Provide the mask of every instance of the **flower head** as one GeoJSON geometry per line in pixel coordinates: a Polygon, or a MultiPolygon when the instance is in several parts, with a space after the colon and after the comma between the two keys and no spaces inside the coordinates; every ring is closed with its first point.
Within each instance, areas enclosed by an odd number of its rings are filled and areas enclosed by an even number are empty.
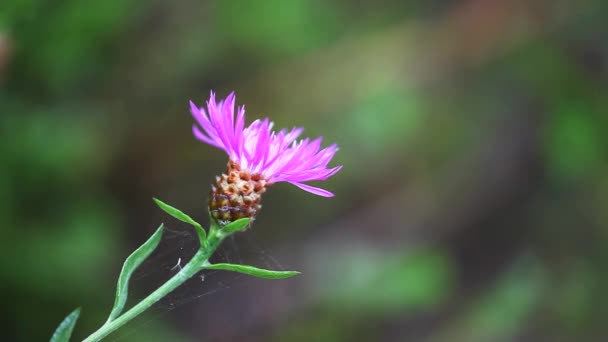
{"type": "MultiPolygon", "coordinates": [[[[193,124],[193,132],[196,138],[208,144],[224,150],[229,156],[228,172],[217,180],[214,188],[226,187],[230,192],[223,192],[220,199],[226,210],[231,210],[235,208],[230,204],[233,197],[249,196],[249,186],[255,194],[258,188],[262,193],[266,187],[278,182],[288,182],[304,190],[320,196],[329,197],[334,195],[329,191],[302,183],[317,180],[325,180],[339,171],[343,166],[328,168],[328,164],[339,149],[335,144],[321,149],[322,136],[312,140],[308,138],[297,140],[304,129],[296,127],[290,130],[283,129],[277,132],[273,131],[273,123],[268,118],[253,121],[249,126],[245,128],[245,110],[243,105],[235,109],[235,96],[232,92],[226,99],[216,102],[215,95],[212,91],[206,109],[197,107],[191,100],[191,111],[198,124],[193,124]],[[246,184],[244,191],[240,188],[246,184]],[[232,183],[236,187],[228,187],[232,183]]],[[[244,213],[243,216],[254,217],[250,214],[244,213]]],[[[213,203],[209,205],[213,208],[213,203]]]]}

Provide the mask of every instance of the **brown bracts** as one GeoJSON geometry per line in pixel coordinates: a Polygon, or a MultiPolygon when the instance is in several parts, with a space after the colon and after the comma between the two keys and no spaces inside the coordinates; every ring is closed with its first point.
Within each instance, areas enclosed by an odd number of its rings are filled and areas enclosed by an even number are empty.
{"type": "Polygon", "coordinates": [[[238,219],[247,217],[254,219],[257,214],[261,209],[261,196],[269,186],[268,182],[259,174],[251,174],[242,170],[238,164],[229,160],[226,173],[216,177],[215,183],[212,187],[209,199],[209,209],[211,214],[220,224],[225,225],[238,219]]]}

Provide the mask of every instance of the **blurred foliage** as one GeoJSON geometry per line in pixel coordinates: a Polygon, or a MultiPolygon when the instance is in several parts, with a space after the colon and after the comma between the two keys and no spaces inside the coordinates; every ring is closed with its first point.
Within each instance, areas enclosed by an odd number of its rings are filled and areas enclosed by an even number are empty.
{"type": "Polygon", "coordinates": [[[218,28],[223,34],[228,42],[242,49],[248,49],[262,54],[255,57],[265,60],[272,61],[279,57],[302,53],[334,41],[345,27],[345,18],[341,18],[341,13],[333,2],[297,0],[286,3],[280,0],[270,0],[262,3],[255,1],[229,2],[218,2],[217,12],[217,20],[218,28]],[[315,18],[315,27],[310,27],[310,18],[315,18]]]}
{"type": "Polygon", "coordinates": [[[447,297],[452,283],[451,267],[449,259],[435,251],[418,251],[401,255],[392,255],[386,251],[373,253],[369,250],[364,250],[358,254],[343,256],[333,255],[328,266],[330,270],[317,278],[323,282],[319,286],[327,303],[332,306],[338,307],[345,311],[358,311],[365,315],[377,312],[394,313],[429,309],[435,306],[447,297]],[[340,272],[334,271],[344,264],[354,264],[358,267],[340,272]],[[336,287],[328,287],[327,284],[332,284],[336,287]]]}
{"type": "Polygon", "coordinates": [[[517,336],[520,328],[526,320],[532,317],[535,305],[539,302],[544,284],[545,278],[542,273],[542,269],[537,261],[523,257],[499,280],[495,286],[472,305],[470,312],[463,317],[461,321],[456,324],[457,331],[446,330],[444,341],[454,340],[455,339],[465,341],[491,341],[505,340],[507,336],[517,336]]]}
{"type": "MultiPolygon", "coordinates": [[[[12,317],[15,323],[10,328],[27,331],[32,335],[24,335],[24,340],[37,340],[49,337],[47,331],[53,327],[53,321],[40,322],[41,329],[29,329],[32,307],[38,308],[37,312],[43,315],[56,315],[76,306],[80,298],[97,298],[93,295],[104,288],[96,279],[107,263],[116,243],[111,236],[117,233],[115,210],[89,180],[95,177],[100,161],[90,157],[101,155],[98,141],[87,134],[86,125],[38,113],[2,117],[3,125],[0,129],[0,152],[2,160],[1,178],[4,184],[0,196],[4,210],[0,223],[4,237],[0,243],[3,255],[0,262],[2,269],[2,286],[4,290],[17,295],[13,299],[20,306],[3,306],[5,317],[12,317]],[[66,291],[64,279],[70,279],[70,290],[66,291]]],[[[23,108],[11,107],[11,113],[23,113],[23,108]]]]}
{"type": "Polygon", "coordinates": [[[29,0],[5,1],[0,10],[0,27],[7,29],[14,43],[14,65],[10,69],[9,80],[11,85],[19,88],[23,92],[45,97],[46,94],[68,95],[86,78],[99,77],[102,65],[107,62],[108,52],[114,37],[128,27],[128,20],[133,18],[132,12],[134,8],[129,1],[119,1],[115,0],[99,2],[92,4],[77,0],[65,1],[51,4],[45,1],[29,0]]]}
{"type": "MultiPolygon", "coordinates": [[[[325,341],[383,340],[392,341],[598,341],[605,337],[604,318],[608,313],[608,210],[608,136],[608,96],[607,6],[605,1],[465,2],[228,1],[178,2],[9,0],[0,3],[0,287],[5,299],[0,311],[7,341],[45,341],[66,313],[79,306],[84,307],[74,335],[78,338],[95,329],[108,314],[121,261],[157,227],[162,217],[149,198],[159,196],[204,219],[206,185],[225,166],[221,152],[195,142],[189,134],[188,98],[200,100],[211,90],[237,90],[238,102],[247,104],[249,119],[268,114],[280,127],[298,125],[341,146],[336,162],[346,168],[326,185],[338,195],[331,200],[316,198],[283,184],[269,193],[255,228],[244,233],[262,240],[292,267],[311,261],[300,280],[286,283],[289,290],[248,281],[241,292],[231,289],[199,305],[165,310],[162,318],[145,318],[117,336],[128,341],[232,340],[325,341]]],[[[135,297],[161,278],[135,282],[135,297]]],[[[176,260],[164,260],[162,252],[147,267],[160,269],[176,260]]],[[[208,288],[192,287],[196,293],[224,287],[223,283],[205,282],[208,288]]]]}

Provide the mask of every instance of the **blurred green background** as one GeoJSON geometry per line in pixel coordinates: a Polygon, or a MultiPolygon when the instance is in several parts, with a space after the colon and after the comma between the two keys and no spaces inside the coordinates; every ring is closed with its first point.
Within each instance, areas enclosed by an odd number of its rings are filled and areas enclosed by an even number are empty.
{"type": "Polygon", "coordinates": [[[83,306],[74,341],[87,336],[104,321],[112,305],[116,278],[124,258],[164,221],[169,229],[160,247],[137,275],[132,287],[132,299],[139,299],[172,274],[171,266],[193,254],[196,240],[189,227],[165,216],[150,200],[154,195],[206,222],[206,198],[213,176],[225,170],[225,154],[192,138],[188,99],[202,104],[213,88],[223,97],[235,89],[238,103],[246,103],[249,120],[269,115],[279,127],[305,126],[307,136],[322,135],[342,148],[332,165],[345,164],[343,171],[322,185],[337,194],[332,200],[314,196],[289,185],[277,185],[264,198],[264,208],[254,227],[225,244],[217,260],[241,261],[263,267],[301,270],[303,275],[284,281],[268,281],[215,272],[193,280],[108,341],[602,341],[608,336],[608,134],[608,1],[370,1],[154,1],[4,0],[0,5],[0,274],[2,339],[8,341],[46,341],[58,323],[75,307],[83,306]]]}

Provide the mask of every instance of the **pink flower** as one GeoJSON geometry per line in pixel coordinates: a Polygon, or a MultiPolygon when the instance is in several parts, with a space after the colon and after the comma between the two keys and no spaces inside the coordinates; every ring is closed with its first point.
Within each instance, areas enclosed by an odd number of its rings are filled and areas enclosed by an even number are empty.
{"type": "Polygon", "coordinates": [[[277,132],[273,131],[273,123],[267,117],[263,120],[256,120],[245,128],[245,110],[243,105],[237,108],[235,118],[235,97],[234,92],[230,93],[227,98],[216,103],[215,94],[211,92],[210,98],[207,102],[207,110],[198,107],[190,100],[192,114],[198,123],[193,125],[193,133],[196,138],[208,144],[224,150],[228,154],[230,161],[239,165],[240,169],[253,175],[260,175],[269,185],[279,182],[288,182],[304,190],[320,196],[329,197],[334,195],[329,191],[301,183],[306,181],[326,180],[340,170],[342,166],[327,168],[328,164],[338,150],[338,146],[334,144],[321,149],[322,136],[312,140],[308,138],[297,140],[304,128],[283,129],[277,132]]]}

